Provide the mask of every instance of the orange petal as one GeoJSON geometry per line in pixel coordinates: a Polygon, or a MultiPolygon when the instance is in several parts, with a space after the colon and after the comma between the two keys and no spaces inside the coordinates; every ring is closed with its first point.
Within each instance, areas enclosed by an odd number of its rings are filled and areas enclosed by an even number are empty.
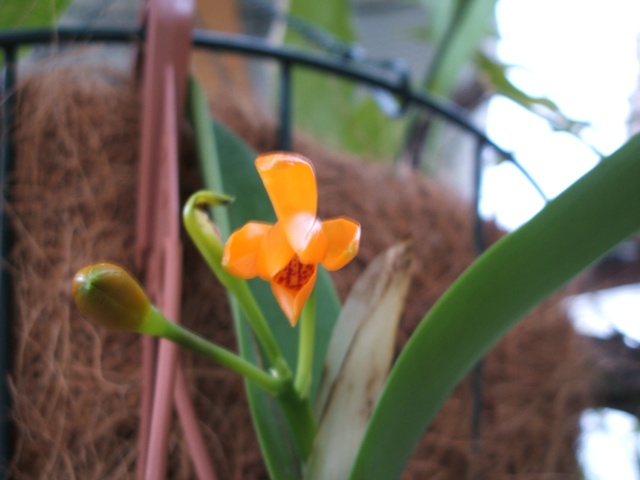
{"type": "Polygon", "coordinates": [[[326,246],[326,240],[319,221],[316,216],[317,204],[317,189],[314,169],[310,161],[304,157],[299,155],[285,152],[276,152],[259,156],[255,163],[272,203],[278,219],[283,224],[289,244],[304,263],[317,263],[324,257],[326,246]]]}
{"type": "Polygon", "coordinates": [[[322,223],[317,217],[309,215],[305,213],[300,213],[280,222],[283,226],[288,242],[303,263],[318,263],[324,258],[327,248],[327,240],[326,235],[322,227],[322,223]]]}
{"type": "Polygon", "coordinates": [[[267,154],[261,155],[256,159],[255,164],[274,208],[276,215],[280,221],[288,219],[292,216],[301,213],[305,213],[312,217],[317,215],[317,189],[314,169],[309,160],[302,156],[296,154],[284,152],[274,152],[267,154]]]}
{"type": "Polygon", "coordinates": [[[254,278],[257,274],[257,257],[260,244],[272,228],[272,225],[259,222],[249,222],[239,229],[233,232],[226,243],[223,252],[222,264],[223,268],[233,275],[245,279],[254,278]]]}
{"type": "Polygon", "coordinates": [[[269,281],[290,262],[295,255],[294,251],[288,242],[281,222],[277,222],[262,239],[258,248],[257,265],[257,275],[264,280],[269,281]]]}
{"type": "Polygon", "coordinates": [[[322,228],[326,235],[328,242],[326,253],[321,263],[328,270],[332,271],[341,268],[354,258],[358,251],[359,247],[361,229],[359,223],[346,217],[340,217],[323,221],[322,228]]]}
{"type": "Polygon", "coordinates": [[[284,269],[275,276],[271,282],[272,291],[277,301],[290,323],[293,327],[297,324],[300,314],[314,287],[317,275],[317,269],[316,265],[310,264],[303,264],[295,257],[284,269]]]}

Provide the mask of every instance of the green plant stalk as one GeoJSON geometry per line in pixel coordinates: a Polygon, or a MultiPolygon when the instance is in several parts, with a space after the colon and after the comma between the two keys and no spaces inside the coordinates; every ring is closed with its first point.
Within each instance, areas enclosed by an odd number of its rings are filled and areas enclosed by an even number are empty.
{"type": "Polygon", "coordinates": [[[300,323],[298,358],[294,387],[300,398],[308,398],[312,380],[313,363],[314,353],[315,327],[316,306],[314,289],[302,311],[300,323]]]}
{"type": "MultiPolygon", "coordinates": [[[[221,267],[222,245],[211,225],[203,223],[205,214],[196,208],[205,205],[209,206],[222,204],[229,198],[207,191],[200,191],[192,195],[183,208],[183,218],[185,226],[192,240],[207,263],[224,287],[233,294],[270,361],[276,374],[276,378],[279,382],[276,397],[289,424],[294,441],[303,460],[308,457],[316,430],[316,423],[309,400],[299,396],[293,382],[292,374],[284,358],[281,354],[276,342],[260,308],[248,287],[247,282],[228,273],[221,267]]],[[[307,377],[310,383],[310,372],[307,377]]]]}
{"type": "Polygon", "coordinates": [[[416,330],[397,361],[372,416],[351,474],[351,480],[398,478],[420,437],[437,411],[454,387],[482,355],[518,320],[542,300],[640,228],[640,136],[636,136],[554,200],[529,222],[491,247],[459,278],[434,306],[416,330]]]}
{"type": "Polygon", "coordinates": [[[277,396],[283,391],[286,381],[271,375],[230,351],[223,348],[209,341],[180,325],[168,320],[156,307],[152,307],[139,328],[140,332],[169,340],[184,348],[204,356],[208,358],[253,382],[258,386],[273,396],[277,396]]]}
{"type": "MultiPolygon", "coordinates": [[[[194,77],[189,77],[189,103],[192,122],[196,139],[200,165],[207,189],[218,192],[224,192],[225,190],[222,180],[222,176],[217,159],[217,151],[216,140],[211,127],[211,119],[207,101],[204,93],[194,77]]],[[[230,221],[227,209],[217,209],[211,212],[214,218],[223,238],[228,238],[231,233],[230,221]]]]}
{"type": "MultiPolygon", "coordinates": [[[[203,205],[212,206],[219,205],[228,200],[206,192],[199,192],[192,196],[183,209],[183,215],[185,226],[200,252],[223,285],[235,296],[251,327],[262,346],[268,359],[283,377],[291,376],[291,373],[281,353],[276,340],[246,282],[227,273],[221,266],[222,244],[206,238],[205,232],[200,228],[196,216],[195,208],[203,205]]],[[[202,158],[211,160],[217,158],[215,138],[212,134],[209,114],[204,93],[195,80],[190,76],[190,106],[192,113],[194,127],[198,144],[199,154],[202,158]]],[[[204,176],[212,183],[211,187],[218,191],[223,191],[222,176],[217,161],[201,161],[204,176]]],[[[221,235],[227,238],[231,232],[229,218],[225,209],[219,210],[214,214],[218,221],[216,225],[221,231],[221,235]]]]}
{"type": "MultiPolygon", "coordinates": [[[[286,410],[293,401],[287,399],[293,389],[293,382],[289,379],[283,401],[278,401],[250,382],[246,382],[247,396],[256,432],[270,476],[275,480],[301,480],[302,461],[300,452],[304,450],[297,439],[305,437],[301,431],[296,429],[296,425],[304,425],[304,422],[296,421],[286,432],[282,420],[289,424],[295,417],[286,410]],[[282,419],[280,413],[284,413],[286,418],[282,419]],[[291,433],[295,431],[296,439],[291,433]]],[[[242,183],[236,185],[232,191],[247,195],[258,195],[254,188],[256,174],[252,161],[255,154],[248,149],[244,143],[229,143],[229,138],[220,146],[215,132],[218,127],[211,120],[207,101],[203,91],[195,80],[191,77],[189,93],[190,115],[195,134],[199,159],[205,185],[209,189],[215,191],[228,191],[223,180],[221,151],[235,159],[232,164],[226,158],[226,166],[233,169],[226,172],[242,176],[242,183]],[[240,174],[244,169],[247,176],[240,174]]],[[[239,349],[243,357],[251,362],[260,363],[262,356],[255,347],[254,336],[249,333],[249,329],[238,300],[234,295],[229,294],[230,305],[239,342],[239,349]]],[[[224,238],[228,238],[233,226],[228,209],[212,208],[211,213],[224,238]]]]}
{"type": "Polygon", "coordinates": [[[437,46],[434,57],[429,66],[426,77],[423,82],[423,89],[428,92],[433,90],[439,79],[442,66],[451,48],[454,39],[456,35],[461,33],[459,28],[462,20],[467,12],[470,8],[472,3],[478,0],[469,0],[471,1],[456,2],[453,13],[437,46]]]}
{"type": "Polygon", "coordinates": [[[294,387],[292,382],[288,382],[283,390],[277,398],[286,419],[289,425],[301,459],[305,462],[310,455],[317,429],[317,424],[309,398],[301,398],[294,387]]]}
{"type": "Polygon", "coordinates": [[[228,202],[229,198],[225,196],[206,191],[199,191],[192,195],[183,208],[183,222],[192,240],[211,269],[225,288],[235,296],[253,331],[272,365],[277,371],[280,378],[291,378],[291,373],[274,337],[262,312],[245,281],[234,276],[225,271],[221,264],[223,249],[220,237],[205,217],[204,213],[198,211],[198,207],[220,205],[228,202]]]}

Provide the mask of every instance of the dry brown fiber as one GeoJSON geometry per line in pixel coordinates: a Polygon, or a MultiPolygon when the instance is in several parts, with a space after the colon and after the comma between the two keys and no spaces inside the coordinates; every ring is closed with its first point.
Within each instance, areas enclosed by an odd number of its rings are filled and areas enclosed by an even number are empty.
{"type": "MultiPolygon", "coordinates": [[[[136,85],[122,72],[67,62],[49,64],[23,79],[19,88],[15,137],[17,154],[13,196],[8,210],[17,239],[8,262],[15,286],[14,363],[10,380],[17,428],[11,470],[15,479],[133,479],[139,395],[139,340],[134,334],[110,333],[86,322],[73,306],[69,286],[73,272],[87,263],[109,258],[132,268],[139,101],[136,85]]],[[[473,473],[477,479],[580,479],[574,455],[578,416],[586,405],[589,379],[579,341],[564,316],[559,295],[539,307],[490,352],[485,363],[484,406],[478,456],[471,453],[470,422],[472,401],[467,380],[457,388],[430,427],[406,469],[404,479],[466,479],[473,473]]],[[[318,173],[321,216],[345,214],[360,220],[363,227],[362,250],[355,262],[334,276],[342,297],[363,267],[378,253],[398,239],[410,235],[418,239],[414,279],[398,342],[401,346],[420,317],[473,259],[470,208],[424,177],[397,178],[385,168],[328,151],[302,136],[295,136],[294,149],[314,159],[318,173]]],[[[232,374],[186,352],[182,356],[211,457],[221,479],[267,479],[250,421],[241,381],[232,374]]],[[[202,334],[234,349],[236,343],[223,293],[186,238],[183,320],[202,334]]],[[[275,148],[275,125],[246,102],[222,97],[212,101],[213,114],[247,140],[259,152],[275,148]]],[[[171,433],[169,479],[196,478],[178,425],[171,433]]],[[[191,158],[187,131],[184,150],[181,187],[185,196],[199,187],[198,173],[191,158]]]]}

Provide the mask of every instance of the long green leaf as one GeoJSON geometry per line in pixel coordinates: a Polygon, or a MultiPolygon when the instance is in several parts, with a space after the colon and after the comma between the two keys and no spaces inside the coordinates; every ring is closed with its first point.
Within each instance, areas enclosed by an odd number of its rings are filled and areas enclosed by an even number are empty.
{"type": "MultiPolygon", "coordinates": [[[[211,120],[204,95],[196,83],[192,81],[190,92],[190,104],[199,156],[205,187],[226,193],[237,199],[229,208],[213,210],[214,218],[224,236],[250,220],[274,221],[275,217],[268,198],[254,165],[256,154],[241,139],[219,124],[211,120]]],[[[301,478],[301,472],[285,422],[272,398],[248,382],[247,393],[256,431],[271,478],[275,480],[294,480],[301,478]]],[[[318,273],[316,288],[316,316],[319,320],[316,327],[316,337],[311,398],[315,396],[331,332],[340,309],[338,297],[330,277],[324,270],[318,273]]],[[[297,331],[290,327],[272,295],[269,285],[261,280],[250,281],[251,291],[266,315],[278,343],[289,365],[294,365],[297,357],[297,331]]],[[[236,304],[231,303],[241,356],[259,365],[262,361],[250,331],[236,304]]]]}
{"type": "Polygon", "coordinates": [[[430,29],[433,33],[436,50],[433,61],[424,80],[423,88],[429,92],[442,96],[448,96],[454,91],[463,69],[469,62],[472,56],[488,33],[490,20],[494,14],[496,0],[455,0],[444,2],[440,0],[419,0],[429,14],[432,24],[430,29]]]}
{"type": "MultiPolygon", "coordinates": [[[[257,435],[266,465],[273,479],[282,480],[299,480],[301,476],[301,469],[296,457],[292,439],[288,436],[286,427],[274,401],[251,383],[245,382],[248,400],[257,435]]],[[[220,163],[219,150],[223,150],[225,155],[231,155],[242,163],[247,163],[242,159],[251,155],[251,151],[238,140],[237,144],[224,140],[227,134],[218,132],[216,126],[212,124],[205,95],[195,80],[191,77],[189,90],[190,100],[190,114],[195,134],[199,162],[205,187],[214,191],[222,192],[226,190],[220,163]]],[[[250,331],[236,300],[230,297],[230,304],[240,352],[243,358],[260,365],[261,360],[250,331]]],[[[215,208],[212,212],[213,217],[224,238],[230,234],[232,228],[228,208],[215,208]]]]}
{"type": "MultiPolygon", "coordinates": [[[[449,99],[459,86],[460,77],[470,63],[473,53],[481,46],[482,42],[491,32],[489,27],[495,10],[495,0],[420,0],[419,2],[428,13],[430,38],[435,49],[432,60],[422,83],[422,87],[426,92],[449,99]]],[[[437,117],[430,118],[420,111],[410,126],[409,136],[414,138],[413,142],[423,142],[420,157],[413,159],[424,164],[425,171],[430,174],[436,174],[440,171],[452,171],[459,172],[463,167],[455,150],[459,142],[446,142],[446,136],[450,129],[447,122],[437,117]]]]}
{"type": "MultiPolygon", "coordinates": [[[[296,68],[293,72],[293,120],[296,128],[309,132],[331,148],[376,158],[392,155],[398,149],[402,130],[401,121],[388,118],[375,101],[370,89],[359,87],[348,81],[322,73],[296,68]]],[[[313,34],[324,32],[346,43],[355,41],[356,36],[350,2],[346,0],[327,0],[319,2],[304,0],[292,0],[289,9],[289,15],[306,23],[302,25],[289,23],[283,40],[286,44],[307,49],[315,46],[310,39],[304,35],[304,29],[313,30],[313,34]]],[[[327,54],[320,46],[320,53],[327,54]]]]}
{"type": "MultiPolygon", "coordinates": [[[[257,154],[252,151],[236,136],[216,122],[215,129],[218,146],[218,155],[226,193],[238,199],[229,207],[230,222],[232,229],[238,228],[250,220],[275,221],[275,217],[269,200],[253,162],[257,154]]],[[[331,333],[340,310],[340,303],[332,281],[326,271],[320,269],[316,286],[316,311],[317,325],[311,398],[315,397],[325,354],[331,333]]],[[[291,328],[274,298],[269,285],[263,281],[257,279],[250,282],[252,290],[265,312],[269,312],[268,320],[286,359],[290,365],[295,365],[297,358],[297,330],[291,328]]]]}
{"type": "Polygon", "coordinates": [[[413,449],[432,418],[455,386],[476,361],[514,324],[537,304],[638,229],[640,225],[640,136],[636,136],[548,205],[532,220],[494,245],[469,268],[440,299],[417,328],[395,365],[371,420],[350,479],[385,480],[399,477],[413,449]]]}

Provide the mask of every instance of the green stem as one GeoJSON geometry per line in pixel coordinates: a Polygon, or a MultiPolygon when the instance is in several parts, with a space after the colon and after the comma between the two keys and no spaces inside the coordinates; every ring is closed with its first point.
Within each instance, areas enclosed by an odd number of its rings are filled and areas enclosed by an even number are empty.
{"type": "Polygon", "coordinates": [[[315,288],[309,298],[301,314],[299,338],[298,360],[294,387],[299,397],[304,399],[308,397],[312,381],[313,355],[315,335],[315,288]]]}
{"type": "Polygon", "coordinates": [[[228,203],[229,197],[206,191],[200,191],[192,195],[187,202],[183,210],[183,221],[190,236],[203,257],[224,287],[236,297],[242,310],[246,317],[249,324],[265,352],[267,357],[281,378],[288,378],[291,373],[268,324],[260,308],[245,281],[235,277],[224,270],[221,265],[223,250],[221,238],[208,218],[198,207],[205,205],[212,206],[228,203]]]}
{"type": "Polygon", "coordinates": [[[261,310],[246,281],[231,276],[225,271],[224,273],[230,278],[228,283],[221,281],[235,296],[253,331],[260,343],[267,357],[273,366],[282,378],[289,378],[291,375],[288,365],[281,352],[270,328],[261,310]]]}
{"type": "Polygon", "coordinates": [[[301,398],[296,391],[291,382],[288,382],[285,387],[277,398],[290,427],[292,435],[297,446],[302,459],[306,462],[311,452],[317,428],[316,420],[309,399],[301,398]]]}
{"type": "Polygon", "coordinates": [[[139,332],[167,339],[187,349],[204,356],[250,380],[273,396],[278,396],[288,382],[280,378],[272,376],[234,353],[215,344],[194,333],[182,326],[167,319],[156,307],[152,307],[140,328],[139,332]]]}
{"type": "Polygon", "coordinates": [[[455,8],[450,20],[439,42],[434,56],[428,70],[427,75],[423,83],[423,87],[425,91],[430,92],[436,88],[441,75],[441,69],[451,49],[457,34],[461,34],[460,27],[462,21],[470,8],[473,1],[467,2],[459,2],[455,8]]]}

